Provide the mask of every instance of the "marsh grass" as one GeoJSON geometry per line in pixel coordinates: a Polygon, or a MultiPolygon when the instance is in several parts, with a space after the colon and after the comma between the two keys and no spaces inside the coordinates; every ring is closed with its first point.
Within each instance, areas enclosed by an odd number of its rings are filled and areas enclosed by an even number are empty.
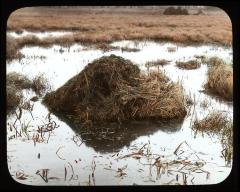
{"type": "Polygon", "coordinates": [[[14,38],[9,35],[7,35],[6,46],[7,50],[6,48],[6,58],[7,62],[8,62],[15,59],[20,59],[24,56],[20,53],[19,48],[19,46],[17,42],[16,42],[14,38]]]}
{"type": "Polygon", "coordinates": [[[13,110],[18,106],[22,105],[24,103],[23,101],[23,97],[22,90],[27,89],[32,89],[36,94],[41,96],[48,91],[52,90],[51,89],[50,83],[48,81],[44,76],[45,75],[41,74],[38,75],[32,79],[30,79],[23,75],[15,72],[11,72],[7,74],[6,80],[7,100],[7,108],[10,113],[13,110]]]}
{"type": "Polygon", "coordinates": [[[13,85],[7,85],[6,90],[7,88],[7,96],[6,94],[7,100],[7,111],[8,113],[15,109],[19,104],[21,101],[23,97],[22,93],[18,91],[18,89],[13,85]]]}
{"type": "Polygon", "coordinates": [[[196,69],[201,67],[201,63],[197,60],[188,60],[190,61],[182,62],[183,61],[178,61],[176,62],[176,66],[181,69],[185,69],[189,70],[196,69]]]}
{"type": "Polygon", "coordinates": [[[207,75],[207,81],[205,85],[204,86],[205,90],[210,93],[216,94],[228,100],[232,100],[233,98],[233,70],[232,66],[224,64],[218,64],[210,67],[209,67],[207,75]]]}
{"type": "Polygon", "coordinates": [[[167,47],[168,52],[176,52],[177,48],[178,47],[167,47]]]}
{"type": "Polygon", "coordinates": [[[120,48],[122,52],[137,52],[141,50],[137,48],[132,48],[125,46],[126,47],[122,47],[120,48]]]}
{"type": "Polygon", "coordinates": [[[23,89],[27,89],[31,88],[31,81],[25,76],[15,72],[10,72],[12,73],[7,74],[6,81],[7,100],[7,108],[8,112],[9,112],[15,109],[21,102],[23,98],[22,91],[23,89]]]}
{"type": "Polygon", "coordinates": [[[145,63],[145,67],[150,68],[148,67],[162,66],[166,65],[170,63],[170,61],[165,59],[159,59],[155,61],[149,61],[145,63]]]}
{"type": "Polygon", "coordinates": [[[85,43],[113,42],[113,41],[126,39],[137,40],[142,40],[147,39],[155,41],[161,41],[163,40],[182,43],[219,43],[223,45],[231,45],[232,35],[231,23],[227,15],[222,12],[218,12],[217,14],[195,15],[164,15],[159,12],[153,12],[147,8],[144,12],[140,9],[134,8],[127,11],[116,11],[116,9],[106,8],[101,11],[91,8],[92,9],[81,7],[77,11],[70,8],[58,9],[60,8],[35,8],[34,12],[31,8],[24,8],[13,13],[8,20],[7,26],[8,30],[17,31],[21,31],[25,30],[30,31],[70,31],[74,34],[64,36],[59,38],[57,37],[42,39],[26,38],[21,44],[32,44],[41,46],[53,44],[70,44],[78,42],[85,43]],[[82,20],[78,20],[80,16],[82,20]]]}
{"type": "Polygon", "coordinates": [[[210,67],[216,66],[223,65],[227,64],[225,61],[220,58],[216,56],[212,57],[208,58],[204,57],[201,58],[203,63],[205,63],[210,67]]]}
{"type": "Polygon", "coordinates": [[[205,99],[200,103],[200,107],[205,108],[207,108],[210,104],[208,100],[206,99],[205,99]]]}
{"type": "Polygon", "coordinates": [[[43,73],[41,74],[39,74],[32,79],[32,85],[31,87],[36,93],[37,94],[41,96],[46,93],[46,92],[51,90],[51,88],[50,84],[48,80],[44,75],[43,73]]]}
{"type": "Polygon", "coordinates": [[[197,131],[201,132],[205,132],[209,134],[214,133],[218,133],[228,125],[229,121],[227,114],[221,112],[215,111],[213,112],[208,114],[205,118],[201,120],[195,119],[194,123],[193,124],[193,128],[197,131]]]}
{"type": "Polygon", "coordinates": [[[226,113],[219,111],[214,111],[209,113],[206,117],[200,120],[196,118],[193,124],[192,128],[195,132],[196,134],[200,132],[201,133],[205,133],[211,136],[212,135],[217,134],[220,138],[223,150],[222,149],[222,154],[227,164],[230,164],[232,160],[233,150],[233,123],[226,113]]]}

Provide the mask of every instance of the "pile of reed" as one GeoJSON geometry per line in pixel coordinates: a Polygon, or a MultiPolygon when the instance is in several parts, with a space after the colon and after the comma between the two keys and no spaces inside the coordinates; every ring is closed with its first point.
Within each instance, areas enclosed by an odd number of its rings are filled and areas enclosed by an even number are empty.
{"type": "Polygon", "coordinates": [[[84,126],[91,127],[95,124],[99,124],[109,122],[121,122],[130,120],[165,119],[183,118],[186,114],[183,90],[179,85],[169,81],[167,77],[161,73],[152,73],[148,75],[141,74],[138,66],[134,64],[130,61],[118,56],[111,55],[109,56],[105,56],[95,60],[86,66],[82,72],[72,78],[61,87],[55,91],[49,93],[45,96],[43,101],[51,111],[65,116],[75,122],[80,123],[84,126]]]}

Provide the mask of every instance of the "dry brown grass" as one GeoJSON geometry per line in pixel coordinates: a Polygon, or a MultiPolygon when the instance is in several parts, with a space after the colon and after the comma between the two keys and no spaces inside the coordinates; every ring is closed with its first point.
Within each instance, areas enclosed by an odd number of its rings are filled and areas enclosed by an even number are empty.
{"type": "Polygon", "coordinates": [[[232,100],[233,98],[233,69],[231,65],[221,64],[220,65],[216,65],[209,67],[207,76],[208,74],[207,82],[204,86],[207,92],[213,93],[223,97],[224,98],[228,100],[232,100]]]}
{"type": "Polygon", "coordinates": [[[137,52],[141,50],[137,48],[132,48],[125,46],[126,47],[122,47],[120,48],[122,52],[137,52]]]}
{"type": "Polygon", "coordinates": [[[8,85],[9,85],[13,84],[16,88],[21,90],[24,89],[30,89],[32,85],[32,83],[30,79],[29,79],[25,76],[21,74],[15,72],[11,72],[7,74],[6,83],[8,85]]]}
{"type": "Polygon", "coordinates": [[[147,68],[157,66],[162,66],[166,65],[170,63],[170,61],[165,59],[159,59],[155,61],[150,61],[145,63],[145,65],[147,68]]]}
{"type": "Polygon", "coordinates": [[[162,15],[159,11],[152,12],[147,10],[143,11],[139,11],[135,9],[131,12],[115,11],[115,9],[104,11],[97,11],[94,9],[85,8],[75,9],[68,8],[64,9],[52,8],[26,8],[14,12],[9,18],[7,26],[8,30],[20,31],[24,30],[35,31],[43,31],[64,30],[76,32],[74,34],[64,37],[45,40],[36,40],[41,46],[45,43],[60,43],[86,42],[90,43],[107,42],[126,39],[139,40],[147,39],[152,40],[164,40],[185,43],[218,43],[226,45],[231,45],[232,35],[231,23],[227,15],[222,12],[218,12],[218,14],[194,15],[162,15]]]}
{"type": "Polygon", "coordinates": [[[21,92],[19,92],[17,88],[12,84],[8,85],[6,87],[7,92],[6,90],[7,96],[6,94],[7,100],[7,112],[9,112],[14,109],[19,105],[21,101],[23,96],[22,96],[21,92]]]}
{"type": "Polygon", "coordinates": [[[31,80],[29,79],[25,76],[21,74],[15,72],[11,72],[9,73],[8,73],[6,78],[7,94],[7,110],[10,111],[13,109],[15,109],[21,103],[23,98],[22,91],[24,89],[32,89],[38,95],[42,96],[45,92],[50,90],[50,86],[46,78],[41,74],[37,75],[36,77],[31,80]]]}
{"type": "Polygon", "coordinates": [[[165,15],[189,15],[189,13],[187,9],[184,9],[180,7],[174,8],[176,7],[169,7],[165,9],[163,13],[165,15]]]}
{"type": "Polygon", "coordinates": [[[167,47],[168,52],[176,52],[177,48],[178,47],[167,47]]]}
{"type": "Polygon", "coordinates": [[[199,61],[195,60],[191,60],[184,62],[178,61],[177,60],[176,65],[178,68],[191,70],[192,69],[196,69],[201,67],[201,63],[199,61]]]}
{"type": "Polygon", "coordinates": [[[201,120],[195,119],[192,129],[197,132],[208,133],[206,134],[211,135],[216,134],[220,136],[221,143],[223,148],[222,153],[223,157],[224,157],[227,164],[230,164],[232,160],[233,150],[233,124],[232,120],[228,117],[226,113],[219,111],[214,111],[209,113],[206,117],[201,120]]]}
{"type": "Polygon", "coordinates": [[[7,36],[7,40],[6,43],[7,41],[6,49],[7,47],[6,52],[6,60],[9,61],[13,60],[14,59],[20,59],[24,56],[19,52],[19,45],[16,41],[15,39],[8,35],[7,36]]]}
{"type": "Polygon", "coordinates": [[[12,73],[7,74],[6,81],[7,102],[7,108],[8,112],[9,112],[14,109],[19,105],[23,98],[22,91],[22,89],[27,89],[31,88],[31,81],[26,77],[25,76],[15,72],[10,72],[12,73]]]}
{"type": "Polygon", "coordinates": [[[186,112],[183,91],[180,86],[169,81],[167,77],[162,73],[156,73],[148,75],[141,75],[139,68],[130,61],[114,55],[106,57],[102,57],[87,65],[83,71],[71,79],[64,85],[57,90],[48,94],[44,97],[44,101],[50,109],[51,111],[64,114],[68,117],[83,124],[83,126],[92,126],[92,124],[97,124],[111,122],[119,122],[132,120],[163,119],[172,119],[183,118],[186,114],[186,112]]]}
{"type": "Polygon", "coordinates": [[[35,76],[32,81],[31,87],[35,92],[37,94],[41,96],[48,91],[52,90],[51,89],[51,88],[50,84],[46,78],[45,76],[44,78],[44,74],[40,74],[36,76],[35,76]]]}
{"type": "Polygon", "coordinates": [[[195,119],[194,123],[193,124],[193,128],[197,131],[202,132],[206,132],[210,134],[213,133],[219,133],[222,129],[228,125],[229,121],[226,114],[221,112],[215,111],[210,113],[207,116],[201,120],[195,119]]]}
{"type": "Polygon", "coordinates": [[[202,57],[204,58],[201,59],[203,63],[205,63],[209,66],[217,66],[226,64],[226,62],[220,58],[215,56],[214,57],[206,58],[202,57]]]}

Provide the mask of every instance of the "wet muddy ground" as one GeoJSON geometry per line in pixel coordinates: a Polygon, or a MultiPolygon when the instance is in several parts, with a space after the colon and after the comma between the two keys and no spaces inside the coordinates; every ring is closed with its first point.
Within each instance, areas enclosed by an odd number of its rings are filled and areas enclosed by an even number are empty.
{"type": "MultiPolygon", "coordinates": [[[[80,72],[88,63],[101,56],[114,54],[126,58],[139,65],[143,73],[147,73],[152,70],[162,70],[174,82],[181,82],[185,91],[193,100],[194,104],[188,107],[188,114],[182,122],[133,122],[119,126],[114,124],[96,133],[79,131],[71,124],[49,113],[48,109],[41,103],[41,98],[35,102],[31,102],[33,111],[23,110],[21,119],[17,119],[18,112],[7,117],[7,150],[9,171],[13,178],[19,182],[32,185],[131,185],[212,184],[221,182],[228,176],[231,170],[231,163],[227,164],[221,152],[223,149],[218,135],[209,135],[202,133],[196,134],[192,129],[192,122],[196,117],[200,119],[204,117],[210,112],[214,110],[226,112],[231,119],[233,115],[233,104],[215,96],[209,95],[203,92],[203,84],[205,83],[208,66],[202,63],[200,68],[192,70],[178,69],[175,64],[176,61],[186,61],[202,55],[219,57],[228,63],[232,63],[232,49],[228,47],[221,47],[213,45],[186,46],[167,42],[133,41],[125,41],[112,42],[112,46],[135,48],[140,50],[135,52],[129,52],[118,49],[107,51],[89,48],[79,44],[66,47],[55,45],[50,48],[35,47],[22,47],[21,52],[25,57],[20,60],[14,60],[7,65],[7,73],[15,71],[32,78],[42,72],[49,81],[53,90],[59,88],[69,79],[80,72]],[[145,63],[149,61],[154,61],[158,59],[165,59],[169,61],[168,65],[146,68],[145,63]],[[175,51],[170,51],[169,46],[175,51]]],[[[24,97],[29,99],[36,95],[34,91],[24,90],[24,97]]]]}

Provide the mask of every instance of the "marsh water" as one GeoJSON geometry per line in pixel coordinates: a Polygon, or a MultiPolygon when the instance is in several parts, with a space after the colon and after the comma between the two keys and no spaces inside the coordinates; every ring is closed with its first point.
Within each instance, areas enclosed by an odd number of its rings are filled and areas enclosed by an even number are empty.
{"type": "MultiPolygon", "coordinates": [[[[196,118],[201,119],[214,110],[227,112],[229,118],[233,118],[233,104],[215,96],[209,95],[203,92],[203,86],[205,82],[208,68],[206,64],[202,64],[200,68],[192,70],[178,69],[174,62],[195,59],[195,55],[217,56],[232,64],[232,48],[210,45],[186,46],[167,42],[133,41],[126,40],[112,43],[113,46],[137,48],[138,52],[130,52],[119,50],[102,51],[97,49],[89,49],[80,44],[76,44],[69,47],[63,47],[55,45],[50,48],[44,48],[36,46],[22,48],[21,52],[25,57],[20,60],[15,60],[7,65],[7,73],[15,71],[25,75],[30,78],[42,73],[47,77],[53,90],[59,88],[69,79],[83,70],[88,63],[102,56],[114,54],[129,59],[138,65],[143,73],[148,73],[145,62],[165,59],[171,62],[167,65],[156,67],[151,67],[150,70],[162,70],[173,82],[181,82],[186,94],[191,96],[195,103],[187,108],[188,113],[184,120],[179,122],[133,122],[121,125],[110,125],[107,129],[94,133],[83,132],[69,122],[52,114],[50,118],[58,125],[55,129],[44,135],[46,139],[41,142],[34,142],[31,138],[41,125],[48,123],[49,119],[49,111],[41,102],[41,98],[34,103],[32,114],[23,109],[21,122],[16,121],[16,127],[20,127],[23,123],[28,124],[27,135],[14,137],[15,131],[8,127],[17,119],[15,113],[7,117],[8,139],[7,147],[8,165],[10,173],[15,180],[21,183],[33,185],[146,185],[191,184],[214,184],[223,181],[231,171],[231,165],[227,164],[221,152],[223,149],[218,135],[196,134],[192,129],[192,121],[196,118]],[[163,165],[160,172],[152,165],[156,158],[160,158],[163,165]],[[175,47],[177,51],[169,52],[167,47],[175,47]],[[45,177],[43,172],[47,172],[47,181],[45,177]],[[139,149],[146,155],[139,154],[139,149]],[[208,103],[203,107],[202,102],[208,103]]],[[[24,90],[24,96],[29,99],[36,94],[30,90],[24,90]]]]}

